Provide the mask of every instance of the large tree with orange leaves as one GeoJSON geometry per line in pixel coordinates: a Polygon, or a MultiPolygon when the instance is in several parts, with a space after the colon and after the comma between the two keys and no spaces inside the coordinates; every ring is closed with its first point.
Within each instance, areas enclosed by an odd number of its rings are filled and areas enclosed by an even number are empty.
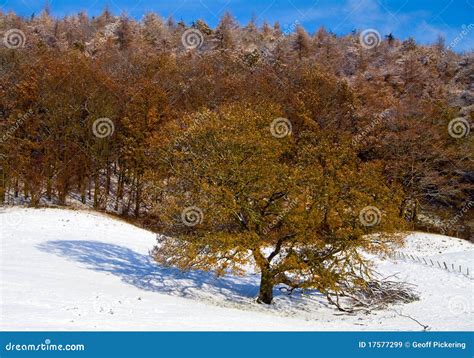
{"type": "MultiPolygon", "coordinates": [[[[215,270],[220,276],[229,272],[242,273],[244,265],[253,264],[261,275],[259,302],[272,303],[274,286],[280,284],[303,289],[315,288],[327,294],[339,294],[347,287],[362,286],[371,275],[370,263],[362,252],[381,252],[389,249],[389,243],[396,242],[395,230],[403,227],[398,215],[398,205],[401,198],[399,191],[386,183],[377,164],[363,164],[357,158],[348,139],[337,139],[328,132],[310,131],[311,123],[297,133],[291,132],[291,121],[279,117],[282,111],[272,105],[253,109],[241,104],[222,107],[217,113],[205,110],[189,116],[181,124],[185,129],[181,138],[173,139],[156,147],[154,157],[158,159],[149,174],[154,180],[155,197],[160,196],[154,208],[161,221],[162,234],[152,254],[159,263],[189,269],[215,270]]],[[[168,129],[175,132],[176,125],[168,129]]]]}

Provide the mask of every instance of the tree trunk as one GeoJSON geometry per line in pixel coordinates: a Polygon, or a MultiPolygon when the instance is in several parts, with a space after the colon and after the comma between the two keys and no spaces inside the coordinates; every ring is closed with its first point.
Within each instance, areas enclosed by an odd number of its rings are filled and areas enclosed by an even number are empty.
{"type": "Polygon", "coordinates": [[[88,180],[90,180],[86,177],[82,177],[80,181],[80,185],[81,201],[84,205],[86,202],[86,196],[88,180]]]}
{"type": "Polygon", "coordinates": [[[118,183],[118,187],[116,195],[115,207],[115,211],[119,212],[118,211],[119,207],[119,202],[121,202],[123,198],[124,186],[124,172],[123,174],[122,171],[119,174],[118,183]]]}
{"type": "Polygon", "coordinates": [[[52,176],[50,175],[48,175],[47,183],[46,188],[46,196],[48,201],[51,201],[52,197],[52,176]]]}
{"type": "Polygon", "coordinates": [[[29,198],[29,183],[27,179],[24,182],[24,198],[27,199],[29,198]]]}
{"type": "Polygon", "coordinates": [[[17,198],[18,198],[19,194],[19,182],[18,178],[15,178],[14,191],[14,197],[17,198]]]}
{"type": "Polygon", "coordinates": [[[41,196],[39,192],[36,189],[31,191],[31,199],[30,206],[33,207],[38,207],[39,205],[40,200],[41,196]]]}
{"type": "Polygon", "coordinates": [[[2,167],[0,165],[0,204],[3,204],[6,191],[6,186],[7,188],[6,181],[6,174],[2,167]]]}
{"type": "Polygon", "coordinates": [[[66,205],[66,201],[67,191],[65,187],[64,183],[60,183],[60,184],[58,187],[58,204],[62,206],[64,206],[66,205]]]}
{"type": "Polygon", "coordinates": [[[99,188],[100,184],[99,179],[99,174],[97,171],[94,177],[94,195],[93,204],[93,208],[98,209],[99,205],[99,188]]]}
{"type": "Polygon", "coordinates": [[[138,218],[139,216],[140,211],[141,193],[141,187],[140,176],[137,177],[136,186],[135,207],[135,217],[138,218]]]}
{"type": "Polygon", "coordinates": [[[257,301],[259,303],[271,304],[273,299],[273,286],[274,286],[271,274],[269,270],[267,269],[263,269],[261,275],[261,280],[259,294],[257,301]]]}
{"type": "Polygon", "coordinates": [[[107,163],[106,166],[106,174],[105,193],[105,209],[107,212],[109,196],[110,192],[111,184],[111,173],[110,164],[107,163]]]}

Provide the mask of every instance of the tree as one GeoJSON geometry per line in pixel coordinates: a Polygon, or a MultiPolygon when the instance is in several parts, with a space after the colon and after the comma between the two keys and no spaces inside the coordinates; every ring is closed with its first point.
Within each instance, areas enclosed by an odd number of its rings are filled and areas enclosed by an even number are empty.
{"type": "MultiPolygon", "coordinates": [[[[106,8],[101,16],[89,18],[85,13],[54,19],[47,12],[30,19],[0,12],[2,30],[17,29],[8,40],[9,46],[0,46],[0,142],[1,167],[0,200],[22,195],[30,205],[38,205],[45,199],[63,205],[71,193],[87,203],[86,195],[98,210],[110,208],[110,201],[114,199],[116,211],[126,215],[140,214],[140,220],[147,220],[149,203],[142,191],[151,184],[144,178],[151,142],[158,142],[162,123],[205,108],[215,110],[224,104],[240,102],[259,107],[263,103],[278,103],[284,111],[279,114],[291,119],[295,135],[310,127],[315,131],[353,137],[358,158],[367,164],[382,163],[385,177],[402,185],[405,196],[399,213],[416,225],[429,215],[431,224],[462,211],[473,192],[473,170],[472,111],[469,92],[472,69],[468,57],[448,50],[440,37],[437,46],[423,46],[410,39],[403,42],[388,35],[373,52],[357,46],[359,39],[356,35],[337,36],[321,27],[312,38],[296,22],[285,31],[277,24],[258,28],[254,20],[242,28],[230,14],[226,14],[215,29],[198,20],[192,26],[204,35],[204,42],[199,51],[184,51],[181,38],[185,29],[183,22],[165,21],[155,14],[147,14],[141,21],[115,16],[106,8]],[[91,130],[96,119],[109,118],[115,126],[114,134],[105,138],[97,138],[91,130]],[[460,136],[449,133],[453,127],[461,131],[460,136]]],[[[172,138],[183,135],[181,126],[166,135],[172,138]]],[[[472,220],[467,213],[463,220],[472,220]]]]}
{"type": "Polygon", "coordinates": [[[446,43],[444,35],[438,34],[435,44],[435,48],[440,52],[442,53],[443,52],[446,50],[446,43]]]}
{"type": "Polygon", "coordinates": [[[294,42],[294,49],[297,54],[299,59],[309,56],[311,49],[311,38],[306,32],[303,27],[299,26],[296,29],[295,37],[294,42]]]}
{"type": "Polygon", "coordinates": [[[233,49],[235,46],[235,31],[238,27],[238,24],[234,18],[230,13],[225,13],[223,17],[221,18],[219,23],[215,31],[215,35],[218,46],[218,48],[223,49],[233,49]]]}
{"type": "Polygon", "coordinates": [[[120,19],[119,25],[117,31],[117,41],[119,45],[121,50],[125,50],[129,49],[133,41],[133,37],[131,25],[130,21],[126,16],[122,16],[120,19]]]}
{"type": "MultiPolygon", "coordinates": [[[[154,184],[154,197],[161,198],[154,204],[154,212],[160,219],[162,233],[152,255],[160,264],[177,266],[184,270],[194,269],[213,270],[220,276],[229,272],[243,273],[243,265],[252,265],[262,274],[258,302],[270,304],[273,298],[273,288],[279,284],[287,285],[290,290],[315,288],[328,295],[342,293],[347,287],[362,286],[371,276],[370,262],[360,251],[379,252],[388,250],[388,244],[395,240],[391,232],[403,225],[398,217],[397,204],[400,199],[399,190],[384,183],[379,164],[360,164],[347,139],[337,143],[329,132],[313,132],[310,124],[298,134],[291,134],[291,122],[280,117],[281,109],[271,105],[253,108],[242,105],[224,106],[215,112],[205,110],[187,117],[183,124],[186,128],[182,136],[156,147],[153,157],[160,158],[149,172],[154,184]],[[361,210],[375,206],[373,223],[360,218],[361,210]]],[[[177,130],[176,124],[169,128],[170,133],[177,130]]]]}

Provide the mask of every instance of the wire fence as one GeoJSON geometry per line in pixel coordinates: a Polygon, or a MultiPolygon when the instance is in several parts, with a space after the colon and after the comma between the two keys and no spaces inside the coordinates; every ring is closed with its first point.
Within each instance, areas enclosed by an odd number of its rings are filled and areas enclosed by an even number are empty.
{"type": "Polygon", "coordinates": [[[392,256],[393,259],[395,259],[413,262],[421,264],[428,266],[434,267],[448,271],[448,272],[460,274],[471,279],[474,279],[470,270],[469,267],[447,262],[443,260],[439,259],[420,257],[416,255],[408,254],[401,252],[395,252],[392,256]]]}

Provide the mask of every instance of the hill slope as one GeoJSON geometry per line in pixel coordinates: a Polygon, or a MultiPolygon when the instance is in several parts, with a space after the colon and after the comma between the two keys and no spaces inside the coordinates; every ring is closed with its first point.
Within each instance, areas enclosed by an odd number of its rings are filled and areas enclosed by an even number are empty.
{"type": "MultiPolygon", "coordinates": [[[[251,273],[245,277],[216,278],[211,274],[199,272],[182,273],[177,270],[161,268],[151,261],[147,254],[155,242],[154,234],[98,213],[52,209],[30,209],[15,208],[0,210],[0,328],[5,330],[418,330],[422,327],[409,317],[414,318],[434,330],[472,330],[474,319],[472,300],[474,292],[473,278],[407,260],[380,261],[379,270],[385,277],[397,273],[399,278],[416,285],[421,297],[420,301],[369,314],[344,315],[327,304],[324,298],[316,295],[287,297],[283,292],[277,294],[274,305],[267,307],[255,303],[254,298],[258,289],[258,275],[251,273]]],[[[437,235],[413,234],[408,237],[405,252],[427,258],[432,257],[456,266],[462,263],[463,271],[474,259],[473,245],[469,242],[437,235]]]]}

